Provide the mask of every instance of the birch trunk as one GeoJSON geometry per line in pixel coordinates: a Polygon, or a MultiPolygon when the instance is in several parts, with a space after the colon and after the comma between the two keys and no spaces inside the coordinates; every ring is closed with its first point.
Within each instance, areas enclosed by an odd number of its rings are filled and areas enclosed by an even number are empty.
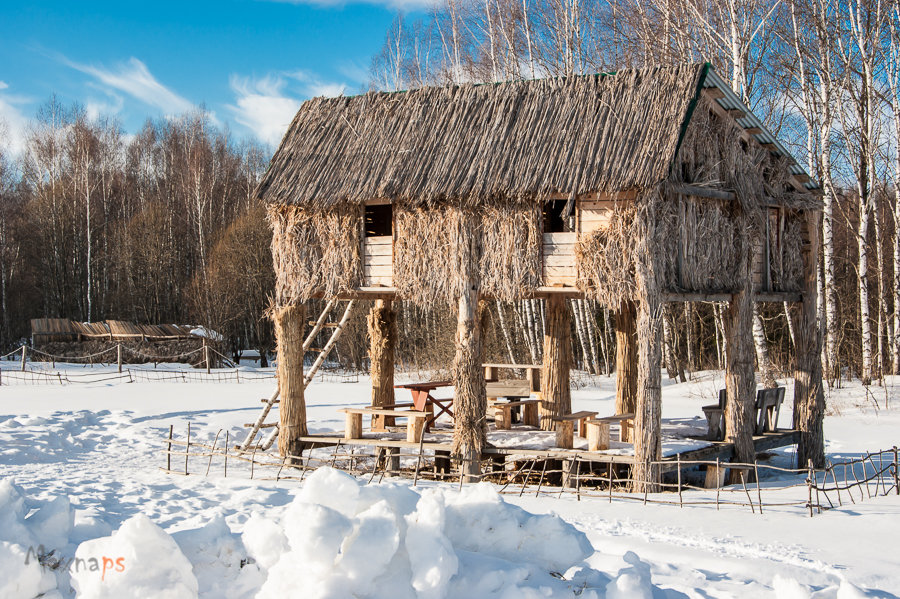
{"type": "Polygon", "coordinates": [[[589,373],[591,369],[590,365],[589,354],[586,337],[585,324],[578,303],[577,299],[569,299],[569,306],[575,322],[575,329],[581,351],[581,368],[589,373]]]}
{"type": "Polygon", "coordinates": [[[495,305],[498,315],[498,319],[506,347],[509,361],[512,364],[516,363],[515,356],[508,328],[504,314],[503,306],[501,302],[495,300],[495,305]]]}
{"type": "Polygon", "coordinates": [[[769,357],[768,350],[768,343],[765,334],[764,325],[759,310],[759,305],[754,303],[752,309],[752,332],[756,355],[757,362],[762,380],[762,383],[765,388],[775,388],[778,384],[775,377],[774,368],[769,357]]]}
{"type": "Polygon", "coordinates": [[[857,277],[857,284],[859,296],[860,314],[861,346],[862,365],[861,380],[864,385],[871,384],[873,371],[872,348],[872,337],[869,306],[868,285],[868,247],[867,240],[869,220],[869,212],[866,200],[861,197],[859,209],[859,224],[857,234],[858,260],[857,277]]]}

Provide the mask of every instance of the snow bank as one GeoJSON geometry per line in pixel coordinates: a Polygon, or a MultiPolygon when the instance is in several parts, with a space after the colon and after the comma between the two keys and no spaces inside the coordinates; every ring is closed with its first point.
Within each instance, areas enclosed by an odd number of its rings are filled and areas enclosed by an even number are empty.
{"type": "Polygon", "coordinates": [[[559,574],[582,562],[595,551],[584,534],[555,516],[534,515],[505,502],[489,485],[473,485],[460,491],[431,489],[419,493],[404,485],[361,486],[352,476],[324,467],[311,474],[278,525],[255,516],[244,532],[244,544],[260,565],[271,564],[259,596],[289,595],[302,587],[305,598],[335,598],[351,596],[430,599],[482,597],[522,597],[572,594],[574,586],[559,574]],[[285,547],[280,556],[273,555],[272,547],[285,547]]]}
{"type": "Polygon", "coordinates": [[[198,596],[198,583],[190,563],[171,536],[156,525],[146,515],[136,515],[124,522],[120,528],[110,536],[87,541],[80,544],[75,554],[75,563],[70,569],[72,584],[79,598],[98,599],[147,596],[164,596],[171,599],[190,599],[198,596]]]}
{"type": "Polygon", "coordinates": [[[65,550],[74,520],[74,514],[67,499],[63,497],[51,501],[41,502],[26,499],[21,489],[8,480],[0,480],[0,573],[0,597],[29,599],[40,596],[49,598],[59,596],[54,590],[59,586],[53,570],[41,564],[42,560],[49,565],[65,550]]]}

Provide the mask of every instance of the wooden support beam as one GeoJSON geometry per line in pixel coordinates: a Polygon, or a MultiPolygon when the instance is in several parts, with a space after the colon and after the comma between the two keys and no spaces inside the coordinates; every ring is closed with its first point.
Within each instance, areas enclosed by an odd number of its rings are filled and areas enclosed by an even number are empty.
{"type": "MultiPolygon", "coordinates": [[[[636,404],[637,388],[637,358],[636,313],[636,305],[631,301],[624,301],[615,315],[616,331],[616,401],[615,408],[616,414],[634,413],[636,404]]],[[[624,426],[620,440],[627,443],[631,438],[624,426]]]]}
{"type": "Polygon", "coordinates": [[[766,292],[764,293],[757,293],[753,295],[753,301],[761,303],[769,302],[770,303],[777,303],[788,302],[790,303],[802,301],[802,293],[798,292],[766,292]]]}
{"type": "MultiPolygon", "coordinates": [[[[370,360],[370,372],[372,385],[371,396],[371,407],[381,407],[395,404],[394,387],[394,375],[395,367],[394,358],[397,335],[396,320],[396,314],[392,309],[391,300],[377,299],[374,304],[367,318],[367,323],[370,340],[369,356],[370,360]]],[[[372,430],[385,430],[385,427],[394,425],[394,417],[378,415],[373,416],[372,430]]]]}
{"type": "Polygon", "coordinates": [[[710,199],[715,199],[727,201],[736,201],[736,196],[733,192],[709,188],[686,184],[673,184],[668,188],[673,192],[685,195],[710,199]]]}
{"type": "Polygon", "coordinates": [[[732,295],[728,293],[709,293],[695,292],[697,293],[687,292],[682,293],[676,292],[662,294],[662,301],[671,303],[676,302],[726,302],[731,300],[732,295]]]}
{"type": "Polygon", "coordinates": [[[303,347],[303,334],[305,322],[305,307],[301,305],[293,305],[277,309],[274,314],[274,325],[278,350],[278,361],[277,372],[280,395],[280,403],[279,412],[280,416],[278,446],[281,456],[300,456],[305,446],[299,438],[307,435],[305,396],[305,381],[303,369],[304,352],[303,347]]]}
{"type": "Polygon", "coordinates": [[[762,129],[758,127],[745,127],[744,131],[748,134],[753,135],[757,135],[763,133],[763,129],[762,129]]]}
{"type": "Polygon", "coordinates": [[[819,328],[817,318],[817,261],[819,246],[819,211],[806,211],[803,213],[805,233],[809,242],[802,251],[804,270],[804,282],[803,301],[792,306],[792,319],[794,323],[796,354],[794,376],[795,381],[794,394],[793,428],[800,430],[797,454],[798,466],[805,467],[810,460],[814,467],[821,468],[825,464],[823,424],[825,405],[822,378],[822,363],[820,358],[822,350],[822,332],[819,328]]]}
{"type": "Polygon", "coordinates": [[[710,88],[704,88],[703,93],[706,97],[713,100],[723,98],[725,97],[725,93],[717,87],[712,87],[710,88]]]}
{"type": "Polygon", "coordinates": [[[728,109],[727,112],[729,116],[736,120],[739,119],[745,118],[747,115],[745,111],[741,109],[728,109]]]}
{"type": "Polygon", "coordinates": [[[564,297],[552,296],[546,300],[547,331],[544,337],[544,356],[541,381],[542,399],[539,405],[542,430],[553,430],[554,425],[551,418],[571,413],[570,369],[572,361],[571,352],[571,317],[568,304],[564,297]]]}

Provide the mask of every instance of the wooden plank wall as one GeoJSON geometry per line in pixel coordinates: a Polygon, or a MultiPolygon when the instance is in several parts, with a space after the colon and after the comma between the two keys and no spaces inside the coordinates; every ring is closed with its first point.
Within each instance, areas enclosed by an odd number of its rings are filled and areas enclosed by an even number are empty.
{"type": "Polygon", "coordinates": [[[391,236],[365,237],[363,244],[364,285],[370,287],[379,286],[392,287],[392,275],[393,241],[391,236]]]}
{"type": "Polygon", "coordinates": [[[542,253],[543,258],[542,271],[544,286],[574,286],[576,279],[575,254],[575,247],[577,240],[577,233],[572,232],[564,233],[544,233],[542,253]]]}

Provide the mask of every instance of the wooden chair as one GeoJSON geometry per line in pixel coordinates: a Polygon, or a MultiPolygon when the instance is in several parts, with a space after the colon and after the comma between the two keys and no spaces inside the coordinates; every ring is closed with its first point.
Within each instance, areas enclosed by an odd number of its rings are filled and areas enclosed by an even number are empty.
{"type": "Polygon", "coordinates": [[[776,432],[778,418],[785,393],[785,387],[778,387],[770,389],[760,389],[757,394],[755,409],[757,414],[755,435],[761,435],[767,432],[776,432]]]}
{"type": "Polygon", "coordinates": [[[727,389],[721,389],[718,394],[718,404],[702,406],[708,425],[708,430],[707,439],[714,441],[720,441],[724,439],[725,431],[725,404],[727,396],[727,389]]]}

